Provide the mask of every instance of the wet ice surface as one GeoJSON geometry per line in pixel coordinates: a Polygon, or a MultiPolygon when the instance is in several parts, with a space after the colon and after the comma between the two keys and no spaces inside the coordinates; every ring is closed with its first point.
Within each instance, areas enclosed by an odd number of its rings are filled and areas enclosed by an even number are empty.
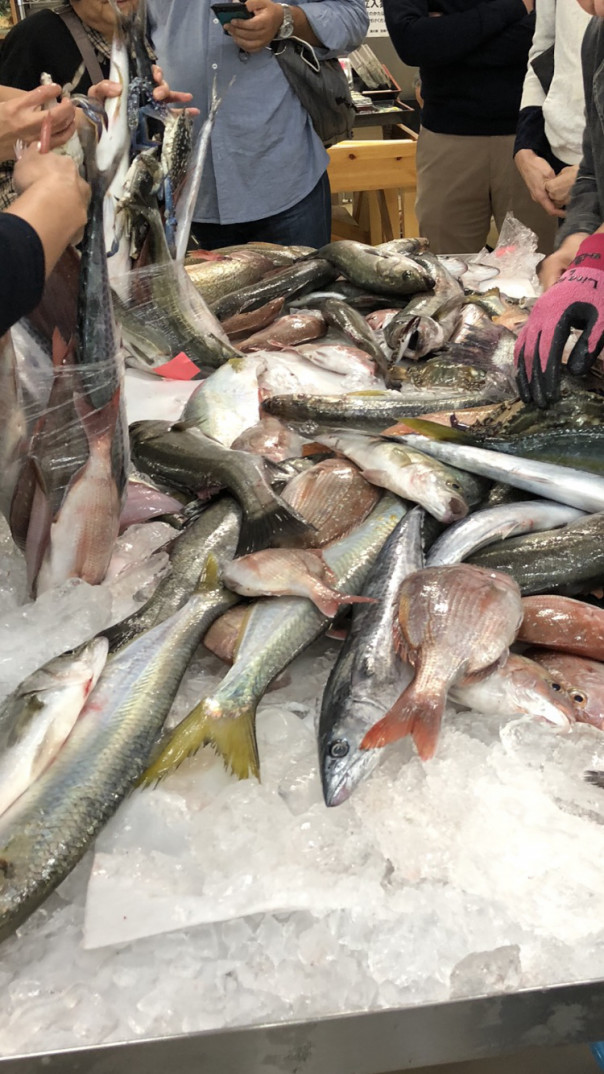
{"type": "MultiPolygon", "coordinates": [[[[126,802],[98,840],[85,916],[86,889],[93,862],[92,854],[3,949],[0,977],[4,998],[0,1051],[8,1054],[404,1005],[601,977],[604,972],[601,856],[604,795],[581,781],[583,769],[604,766],[604,738],[587,725],[563,736],[542,725],[448,710],[437,758],[423,766],[405,741],[384,754],[383,764],[347,803],[330,811],[323,806],[316,762],[314,727],[320,694],[338,643],[321,641],[291,667],[291,684],[267,695],[257,721],[264,782],[234,782],[208,749],[185,765],[156,791],[138,792],[126,802]]],[[[173,718],[182,716],[221,675],[218,660],[199,654],[176,702],[173,718]]]]}
{"type": "MultiPolygon", "coordinates": [[[[149,557],[149,543],[145,541],[145,558],[141,559],[135,554],[136,542],[129,529],[119,540],[119,557],[118,574],[100,586],[92,586],[75,578],[42,595],[35,602],[26,599],[27,587],[24,557],[14,544],[6,522],[0,516],[0,700],[35,670],[54,657],[85,642],[138,609],[150,595],[169,567],[167,552],[159,551],[149,557]]],[[[169,528],[156,523],[153,528],[157,541],[165,540],[169,528]]]]}
{"type": "MultiPolygon", "coordinates": [[[[599,978],[604,975],[601,851],[604,819],[604,792],[581,782],[584,769],[604,767],[604,737],[593,728],[579,726],[563,737],[543,725],[448,711],[436,759],[423,766],[407,741],[384,753],[383,763],[344,805],[327,811],[322,802],[316,758],[315,726],[322,689],[337,649],[336,642],[320,642],[291,666],[289,685],[267,694],[257,721],[264,783],[233,781],[208,749],[186,764],[156,791],[137,792],[124,804],[90,853],[53,896],[2,948],[0,1055],[46,1051],[131,1039],[414,1004],[599,978]]],[[[2,527],[0,531],[0,690],[29,672],[36,653],[45,659],[107,626],[107,617],[140,600],[140,592],[118,575],[120,609],[101,587],[69,586],[36,610],[18,606],[25,592],[24,563],[2,527]]],[[[145,377],[128,374],[130,416],[176,418],[187,394],[184,386],[153,380],[152,410],[145,377]]],[[[196,657],[174,705],[172,721],[182,718],[221,675],[220,661],[207,654],[196,657]]]]}

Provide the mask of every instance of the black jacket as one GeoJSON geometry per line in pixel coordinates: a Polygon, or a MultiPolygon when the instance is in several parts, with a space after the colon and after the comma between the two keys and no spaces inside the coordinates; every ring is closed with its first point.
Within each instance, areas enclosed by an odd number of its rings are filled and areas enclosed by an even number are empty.
{"type": "MultiPolygon", "coordinates": [[[[50,74],[54,82],[60,85],[70,82],[82,61],[78,47],[63,20],[54,12],[49,9],[42,9],[16,24],[7,35],[0,52],[0,84],[31,91],[39,85],[42,72],[50,74]]],[[[92,82],[85,71],[76,88],[78,93],[86,94],[92,82]]],[[[99,57],[99,62],[105,76],[109,74],[109,58],[99,57]]]]}
{"type": "Polygon", "coordinates": [[[424,104],[421,123],[432,131],[457,135],[509,135],[515,132],[528,55],[534,29],[534,14],[528,15],[522,0],[383,0],[386,22],[391,39],[401,59],[408,65],[419,66],[424,104]]]}
{"type": "Polygon", "coordinates": [[[10,213],[0,213],[0,263],[4,268],[0,290],[0,337],[23,316],[32,311],[41,302],[45,276],[45,262],[42,244],[35,230],[24,220],[10,213]]]}

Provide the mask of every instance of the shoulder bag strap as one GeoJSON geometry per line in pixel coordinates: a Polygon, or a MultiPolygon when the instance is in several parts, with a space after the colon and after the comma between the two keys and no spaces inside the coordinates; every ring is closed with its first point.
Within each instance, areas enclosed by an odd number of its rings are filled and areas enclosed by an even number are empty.
{"type": "Polygon", "coordinates": [[[87,72],[93,85],[103,80],[104,76],[99,61],[81,20],[71,8],[65,11],[57,12],[71,34],[79,50],[87,72]]]}

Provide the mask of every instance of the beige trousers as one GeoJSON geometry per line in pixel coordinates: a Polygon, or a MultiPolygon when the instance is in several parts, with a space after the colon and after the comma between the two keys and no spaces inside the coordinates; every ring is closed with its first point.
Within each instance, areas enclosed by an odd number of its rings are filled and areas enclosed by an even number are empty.
{"type": "Polygon", "coordinates": [[[514,136],[459,136],[435,133],[422,127],[417,144],[417,188],[416,211],[420,234],[427,237],[435,253],[477,253],[485,244],[493,217],[499,230],[508,209],[512,209],[520,220],[537,232],[540,241],[539,248],[545,253],[550,250],[557,225],[533,202],[513,163],[514,136]]]}

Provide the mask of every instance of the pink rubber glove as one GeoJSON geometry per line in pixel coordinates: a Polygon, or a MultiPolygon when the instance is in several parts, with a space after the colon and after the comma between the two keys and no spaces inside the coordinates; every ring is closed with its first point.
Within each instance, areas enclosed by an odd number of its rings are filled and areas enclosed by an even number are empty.
{"type": "Polygon", "coordinates": [[[563,351],[572,328],[581,329],[581,334],[569,357],[567,368],[572,375],[584,375],[604,347],[604,233],[596,233],[585,239],[581,244],[574,260],[557,282],[538,299],[526,324],[518,336],[515,348],[515,359],[519,392],[523,401],[545,407],[558,398],[563,351]]]}

